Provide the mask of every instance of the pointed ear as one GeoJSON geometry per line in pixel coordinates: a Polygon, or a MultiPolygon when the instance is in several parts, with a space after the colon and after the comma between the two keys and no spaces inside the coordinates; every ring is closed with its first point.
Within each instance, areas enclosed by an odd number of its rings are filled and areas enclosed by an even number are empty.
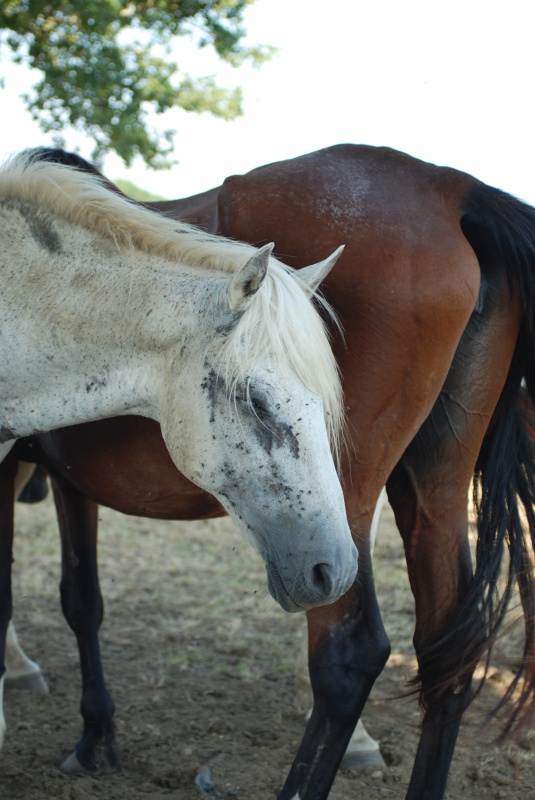
{"type": "Polygon", "coordinates": [[[297,270],[294,274],[296,278],[310,294],[314,293],[333,267],[344,249],[344,245],[342,245],[330,256],[324,260],[316,264],[297,270]]]}
{"type": "Polygon", "coordinates": [[[232,280],[228,292],[228,300],[231,309],[236,310],[242,309],[247,302],[259,289],[266,275],[270,256],[275,244],[271,243],[261,248],[237,271],[232,280]]]}

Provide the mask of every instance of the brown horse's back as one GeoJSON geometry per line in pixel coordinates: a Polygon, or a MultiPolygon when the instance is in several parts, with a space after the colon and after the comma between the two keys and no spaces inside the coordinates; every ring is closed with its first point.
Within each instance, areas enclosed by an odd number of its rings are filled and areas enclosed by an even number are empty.
{"type": "Polygon", "coordinates": [[[345,144],[256,169],[246,175],[230,177],[224,183],[218,196],[220,233],[256,244],[275,241],[275,253],[290,266],[301,267],[343,243],[345,251],[324,286],[324,293],[339,315],[345,334],[345,342],[335,335],[334,349],[343,374],[353,447],[358,448],[358,464],[350,467],[356,494],[354,506],[370,515],[382,484],[429,412],[443,384],[462,332],[476,303],[480,284],[480,265],[459,224],[463,199],[477,181],[464,173],[431,165],[390,149],[345,144]]]}

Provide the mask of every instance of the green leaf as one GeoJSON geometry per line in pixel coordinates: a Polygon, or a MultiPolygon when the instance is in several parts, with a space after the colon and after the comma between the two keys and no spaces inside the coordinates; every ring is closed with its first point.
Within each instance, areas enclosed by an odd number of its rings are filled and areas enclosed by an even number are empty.
{"type": "Polygon", "coordinates": [[[211,47],[221,59],[235,67],[249,61],[257,67],[274,55],[274,48],[262,45],[244,47],[243,12],[255,0],[146,0],[142,2],[120,2],[116,0],[57,0],[53,3],[36,0],[5,0],[0,7],[0,46],[14,62],[39,70],[42,76],[23,100],[44,132],[55,132],[56,143],[63,143],[63,133],[72,128],[94,138],[95,148],[92,156],[98,163],[108,151],[115,151],[128,166],[137,155],[155,169],[171,165],[174,131],[157,132],[148,125],[149,111],[161,114],[176,106],[193,113],[209,113],[226,121],[242,115],[242,94],[240,88],[226,89],[218,86],[213,76],[193,77],[180,69],[177,63],[155,55],[181,35],[193,36],[199,47],[211,47]]]}

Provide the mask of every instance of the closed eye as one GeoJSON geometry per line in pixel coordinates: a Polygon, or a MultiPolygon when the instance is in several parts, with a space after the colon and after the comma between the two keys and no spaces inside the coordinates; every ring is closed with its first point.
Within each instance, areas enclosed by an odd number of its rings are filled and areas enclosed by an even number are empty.
{"type": "Polygon", "coordinates": [[[251,400],[251,406],[256,416],[262,421],[271,416],[270,412],[266,405],[261,401],[256,398],[252,397],[251,400]]]}
{"type": "Polygon", "coordinates": [[[248,398],[244,392],[238,392],[236,395],[236,402],[241,406],[254,413],[254,414],[259,420],[263,421],[271,416],[271,413],[267,404],[264,399],[252,394],[250,394],[248,398]]]}

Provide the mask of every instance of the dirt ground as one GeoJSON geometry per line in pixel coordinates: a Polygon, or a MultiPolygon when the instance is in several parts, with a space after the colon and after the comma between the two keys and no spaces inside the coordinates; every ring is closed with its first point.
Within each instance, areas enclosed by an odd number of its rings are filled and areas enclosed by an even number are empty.
{"type": "MultiPolygon", "coordinates": [[[[294,677],[295,658],[304,634],[304,617],[284,614],[267,593],[263,564],[227,520],[193,523],[166,523],[125,517],[102,508],[99,561],[107,614],[102,631],[102,650],[108,684],[116,702],[117,740],[121,763],[119,772],[72,778],[64,776],[57,767],[72,750],[82,725],[78,714],[80,683],[75,642],[61,615],[58,598],[59,548],[52,502],[48,500],[36,506],[18,506],[14,576],[15,617],[21,641],[30,656],[40,662],[50,686],[50,695],[39,697],[11,689],[4,698],[8,733],[0,761],[0,799],[5,800],[130,800],[174,798],[198,800],[195,776],[210,767],[217,796],[236,796],[244,800],[270,800],[282,786],[302,733],[303,719],[295,704],[294,677]]],[[[362,774],[340,771],[330,795],[334,800],[404,798],[417,742],[419,713],[415,699],[398,699],[415,667],[411,641],[413,612],[400,543],[389,507],[383,513],[375,560],[378,592],[393,654],[371,697],[363,718],[371,734],[379,739],[388,768],[362,774]]],[[[451,772],[447,797],[455,800],[535,798],[535,731],[520,746],[494,747],[497,731],[484,717],[502,691],[511,655],[508,640],[504,641],[487,688],[465,717],[451,772]]]]}

